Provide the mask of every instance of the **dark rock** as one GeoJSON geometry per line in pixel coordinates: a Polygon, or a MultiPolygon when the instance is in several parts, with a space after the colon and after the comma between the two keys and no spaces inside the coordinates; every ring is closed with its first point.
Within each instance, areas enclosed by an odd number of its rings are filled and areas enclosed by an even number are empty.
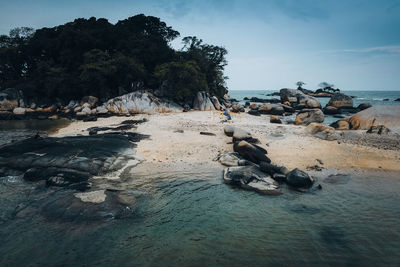
{"type": "Polygon", "coordinates": [[[266,150],[256,145],[248,143],[249,142],[243,141],[239,141],[241,142],[235,142],[234,145],[234,151],[239,153],[242,157],[254,163],[259,164],[259,163],[264,161],[268,163],[272,161],[266,156],[267,152],[266,150]]]}
{"type": "Polygon", "coordinates": [[[372,125],[367,131],[367,133],[373,133],[381,135],[384,134],[384,135],[389,133],[390,131],[390,129],[389,129],[383,125],[372,125]]]}
{"type": "Polygon", "coordinates": [[[254,110],[252,109],[248,111],[248,114],[255,116],[261,116],[260,112],[258,110],[254,110]]]}
{"type": "Polygon", "coordinates": [[[273,179],[262,172],[255,166],[240,166],[236,167],[230,167],[224,170],[223,178],[225,182],[231,184],[236,185],[248,190],[253,190],[260,193],[265,194],[273,194],[271,195],[281,194],[279,187],[273,179]]]}
{"type": "Polygon", "coordinates": [[[266,162],[262,162],[258,165],[260,165],[260,169],[264,172],[272,176],[277,173],[280,174],[286,175],[289,172],[287,168],[283,166],[279,166],[266,162]]]}
{"type": "Polygon", "coordinates": [[[386,99],[388,98],[384,99],[382,100],[384,101],[389,101],[391,99],[386,99]]]}
{"type": "Polygon", "coordinates": [[[4,90],[0,91],[0,111],[13,111],[15,108],[20,107],[24,107],[20,105],[23,98],[23,94],[22,91],[13,88],[9,88],[4,90]]]}
{"type": "Polygon", "coordinates": [[[327,105],[328,106],[332,106],[338,108],[349,107],[353,107],[353,101],[351,97],[347,95],[340,93],[334,93],[327,105]]]}
{"type": "Polygon", "coordinates": [[[287,174],[287,178],[286,180],[288,184],[294,187],[307,187],[311,186],[314,182],[314,179],[309,175],[305,172],[297,168],[287,174]]]}
{"type": "Polygon", "coordinates": [[[245,102],[245,107],[248,107],[252,104],[248,101],[245,102]]]}
{"type": "Polygon", "coordinates": [[[272,115],[270,117],[270,123],[282,124],[282,122],[280,118],[272,115]]]}
{"type": "Polygon", "coordinates": [[[239,166],[239,161],[243,159],[242,158],[239,154],[240,153],[234,152],[230,152],[223,154],[218,157],[219,162],[224,165],[229,167],[230,166],[239,166]]]}
{"type": "Polygon", "coordinates": [[[332,106],[326,106],[323,110],[324,114],[332,115],[335,114],[339,114],[341,113],[340,109],[337,108],[332,106]]]}
{"type": "Polygon", "coordinates": [[[216,136],[216,134],[215,133],[207,132],[200,132],[200,135],[214,136],[216,136]]]}
{"type": "Polygon", "coordinates": [[[400,98],[398,98],[393,101],[400,101],[400,98]]]}
{"type": "Polygon", "coordinates": [[[86,122],[93,121],[97,121],[97,117],[94,116],[91,116],[83,118],[83,121],[86,122]]]}
{"type": "Polygon", "coordinates": [[[357,109],[361,111],[362,110],[364,110],[373,106],[368,102],[364,103],[360,103],[362,104],[358,105],[357,109]]]}
{"type": "Polygon", "coordinates": [[[237,113],[241,112],[245,112],[245,110],[243,106],[238,103],[239,104],[235,104],[231,106],[231,111],[237,113]]]}
{"type": "Polygon", "coordinates": [[[286,175],[279,173],[274,173],[272,177],[275,181],[281,182],[285,182],[286,180],[286,175]]]}

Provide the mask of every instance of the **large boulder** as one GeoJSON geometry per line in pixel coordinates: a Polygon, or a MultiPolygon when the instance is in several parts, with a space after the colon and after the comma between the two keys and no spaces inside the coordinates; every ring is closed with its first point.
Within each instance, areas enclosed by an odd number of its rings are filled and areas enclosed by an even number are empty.
{"type": "Polygon", "coordinates": [[[323,112],[319,109],[305,109],[298,113],[298,114],[296,117],[295,124],[298,125],[307,125],[313,122],[315,122],[322,123],[324,120],[324,116],[323,112]]]}
{"type": "Polygon", "coordinates": [[[233,147],[235,152],[239,153],[242,157],[254,163],[258,164],[261,162],[266,162],[270,163],[272,161],[266,156],[267,152],[266,150],[256,145],[248,143],[249,142],[243,141],[239,141],[241,142],[235,142],[233,147]]]}
{"type": "Polygon", "coordinates": [[[230,125],[226,125],[224,128],[224,131],[225,135],[230,136],[228,137],[232,137],[234,133],[235,129],[235,127],[230,125]]]}
{"type": "Polygon", "coordinates": [[[283,166],[280,166],[276,165],[266,162],[262,162],[258,165],[260,166],[260,170],[272,176],[277,173],[280,174],[287,175],[289,172],[287,168],[283,166]]]}
{"type": "Polygon", "coordinates": [[[12,111],[16,108],[22,106],[20,107],[24,107],[19,104],[23,102],[23,96],[22,91],[13,88],[9,88],[2,91],[0,91],[0,111],[12,111]]]}
{"type": "Polygon", "coordinates": [[[362,103],[358,105],[357,109],[361,111],[371,107],[373,106],[368,102],[364,102],[366,103],[362,103]]]}
{"type": "Polygon", "coordinates": [[[144,91],[137,91],[130,93],[108,100],[106,104],[107,109],[112,113],[117,114],[131,114],[146,113],[151,114],[159,112],[159,113],[170,112],[178,112],[182,111],[182,107],[171,101],[166,100],[162,100],[154,96],[152,93],[144,91]]]}
{"type": "Polygon", "coordinates": [[[84,96],[81,101],[81,105],[84,105],[84,103],[88,103],[92,108],[96,107],[97,104],[99,99],[97,97],[91,96],[84,96]]]}
{"type": "Polygon", "coordinates": [[[252,138],[252,137],[251,133],[245,130],[235,126],[233,136],[233,141],[235,142],[245,140],[251,140],[252,138]]]}
{"type": "Polygon", "coordinates": [[[193,101],[193,109],[204,111],[207,110],[215,110],[214,104],[211,101],[208,93],[204,91],[199,91],[193,101]]]}
{"type": "Polygon", "coordinates": [[[294,187],[307,187],[311,186],[314,182],[314,180],[310,175],[303,171],[297,168],[287,174],[286,181],[288,184],[294,187]]]}
{"type": "Polygon", "coordinates": [[[238,104],[235,104],[231,106],[231,111],[237,113],[241,112],[245,112],[245,110],[243,106],[241,104],[237,103],[238,104]]]}
{"type": "Polygon", "coordinates": [[[212,96],[211,98],[210,96],[210,99],[214,106],[216,110],[222,110],[223,108],[223,107],[220,103],[217,97],[216,96],[212,96]]]}
{"type": "Polygon", "coordinates": [[[272,195],[281,194],[279,186],[272,178],[261,171],[255,166],[239,166],[237,167],[230,167],[224,170],[223,178],[226,183],[237,185],[243,188],[249,190],[253,190],[265,194],[274,194],[272,195]]]}
{"type": "Polygon", "coordinates": [[[355,130],[366,130],[370,129],[374,125],[382,125],[386,127],[395,132],[400,133],[400,106],[397,105],[393,106],[376,106],[368,108],[342,120],[348,122],[350,126],[349,128],[355,130]]]}
{"type": "Polygon", "coordinates": [[[280,115],[284,114],[285,110],[283,106],[279,104],[269,104],[263,103],[258,109],[259,113],[261,114],[265,114],[280,115]]]}
{"type": "Polygon", "coordinates": [[[353,101],[351,97],[342,93],[334,93],[327,105],[328,106],[332,106],[338,108],[352,108],[353,106],[353,101]]]}

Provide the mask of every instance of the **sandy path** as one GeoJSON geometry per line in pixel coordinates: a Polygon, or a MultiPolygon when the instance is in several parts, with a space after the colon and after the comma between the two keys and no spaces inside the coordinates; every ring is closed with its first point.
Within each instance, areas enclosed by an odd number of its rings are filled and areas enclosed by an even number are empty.
{"type": "MultiPolygon", "coordinates": [[[[326,141],[311,136],[305,133],[304,126],[269,124],[269,116],[263,116],[257,117],[242,113],[241,119],[235,116],[230,124],[249,130],[253,135],[261,141],[261,145],[268,150],[269,156],[274,163],[285,165],[289,168],[297,167],[305,169],[318,163],[316,159],[320,160],[324,163],[323,167],[328,168],[346,169],[350,168],[377,169],[400,171],[400,150],[385,150],[369,147],[342,143],[335,141],[326,141]]],[[[229,123],[224,123],[210,112],[201,112],[195,111],[187,113],[161,114],[151,115],[138,115],[137,118],[146,117],[149,121],[138,126],[137,131],[152,136],[147,140],[143,140],[138,144],[137,153],[147,160],[146,165],[151,163],[155,166],[160,166],[174,165],[181,162],[190,164],[197,163],[209,163],[220,153],[232,151],[231,139],[223,134],[223,127],[229,123]],[[199,135],[201,131],[216,133],[216,136],[199,135]]],[[[60,136],[82,134],[87,134],[86,129],[93,126],[102,126],[117,125],[128,118],[124,117],[111,117],[109,118],[100,118],[95,122],[74,122],[65,128],[59,130],[54,136],[60,136]]]]}

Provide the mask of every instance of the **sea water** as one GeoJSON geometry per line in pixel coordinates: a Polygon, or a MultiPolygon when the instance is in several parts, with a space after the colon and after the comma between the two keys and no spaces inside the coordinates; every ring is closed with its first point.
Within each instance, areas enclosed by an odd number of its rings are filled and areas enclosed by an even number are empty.
{"type": "MultiPolygon", "coordinates": [[[[345,94],[353,97],[353,106],[356,107],[362,103],[368,102],[374,106],[381,105],[400,105],[400,101],[394,101],[400,98],[400,91],[341,91],[345,94]]],[[[250,99],[252,97],[257,97],[262,99],[279,98],[279,96],[265,96],[278,91],[274,90],[230,90],[229,93],[231,98],[238,100],[242,104],[246,103],[244,99],[246,97],[250,99]]],[[[339,119],[333,116],[326,114],[324,123],[329,124],[339,119]]],[[[324,108],[331,98],[328,97],[318,97],[318,99],[324,108]]]]}

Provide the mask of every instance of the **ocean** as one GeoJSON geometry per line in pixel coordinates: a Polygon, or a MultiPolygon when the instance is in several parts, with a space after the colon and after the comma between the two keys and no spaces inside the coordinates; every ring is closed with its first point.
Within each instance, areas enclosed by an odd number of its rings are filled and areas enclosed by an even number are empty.
{"type": "MultiPolygon", "coordinates": [[[[374,106],[381,105],[400,105],[400,101],[394,101],[400,98],[400,91],[342,91],[345,95],[353,96],[353,106],[356,107],[362,103],[368,102],[374,106]]],[[[279,96],[265,96],[274,92],[279,92],[279,90],[229,90],[230,97],[238,100],[242,105],[246,102],[242,99],[245,97],[249,98],[254,97],[269,99],[272,98],[279,98],[279,96]]],[[[328,125],[339,119],[331,115],[326,115],[324,123],[328,125]]],[[[328,103],[330,98],[323,98],[319,97],[318,99],[323,107],[328,103]]]]}

